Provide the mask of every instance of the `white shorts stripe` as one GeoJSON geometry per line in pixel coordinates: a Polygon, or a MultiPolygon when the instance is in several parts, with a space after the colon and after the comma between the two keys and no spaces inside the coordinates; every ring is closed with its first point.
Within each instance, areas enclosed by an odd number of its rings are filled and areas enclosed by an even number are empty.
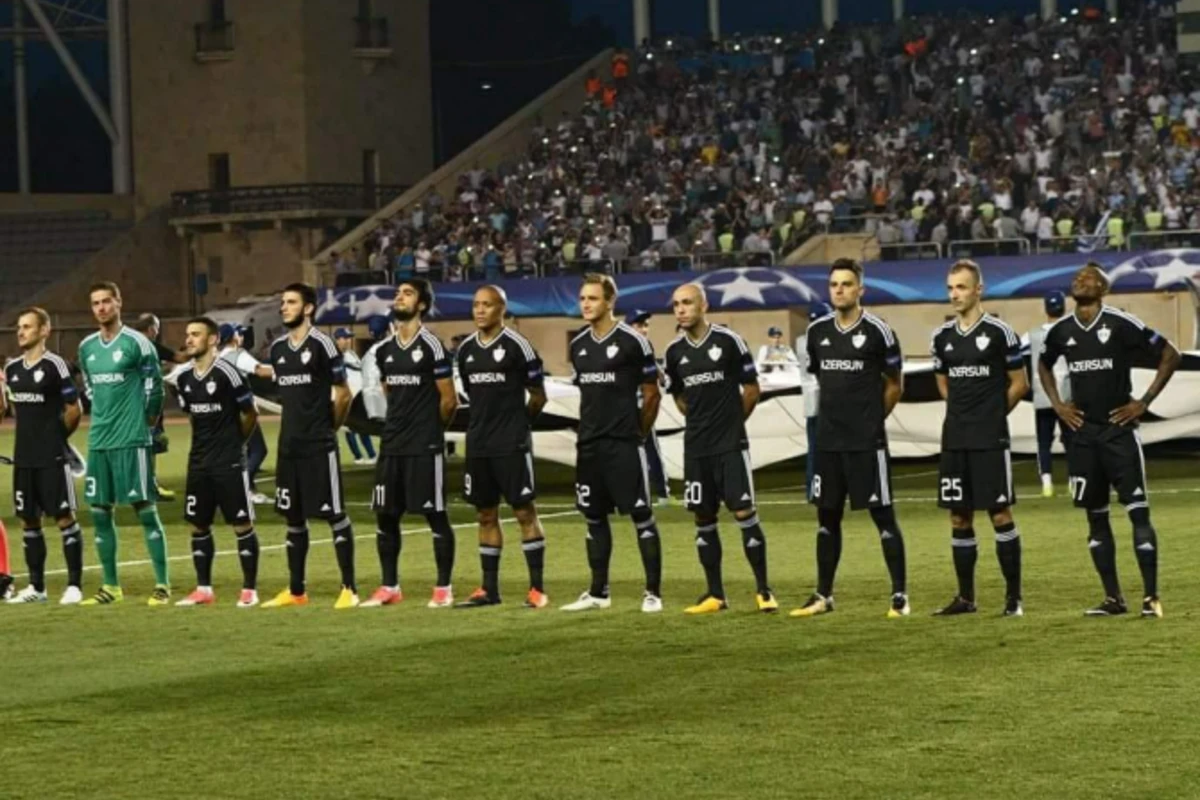
{"type": "Polygon", "coordinates": [[[877,451],[877,458],[879,474],[880,496],[881,505],[886,506],[891,505],[890,488],[888,480],[887,453],[883,448],[877,451]]]}
{"type": "Polygon", "coordinates": [[[251,486],[247,469],[242,469],[242,475],[249,518],[249,522],[255,523],[255,508],[252,497],[251,486]]]}
{"type": "Polygon", "coordinates": [[[66,491],[68,503],[71,511],[77,511],[77,502],[75,490],[74,476],[73,476],[69,465],[64,464],[63,468],[66,485],[66,491]]]}
{"type": "Polygon", "coordinates": [[[530,452],[526,452],[525,456],[527,475],[529,482],[529,488],[536,493],[535,477],[532,453],[530,452]]]}
{"type": "Polygon", "coordinates": [[[444,487],[444,456],[441,452],[434,455],[434,472],[435,510],[439,512],[445,511],[444,496],[443,485],[444,487]]]}
{"type": "Polygon", "coordinates": [[[1011,505],[1014,499],[1012,469],[1011,450],[1005,448],[1004,455],[1006,482],[1006,496],[1011,505]]]}
{"type": "Polygon", "coordinates": [[[340,487],[340,476],[338,468],[337,454],[332,451],[328,454],[330,465],[331,499],[331,504],[335,513],[343,513],[340,487]]]}
{"type": "Polygon", "coordinates": [[[752,464],[748,450],[743,450],[742,455],[746,470],[746,477],[750,495],[751,503],[756,505],[756,495],[754,483],[752,464]]]}
{"type": "Polygon", "coordinates": [[[137,448],[138,457],[139,481],[142,496],[145,501],[152,501],[156,499],[151,497],[148,491],[147,458],[145,448],[137,448]]]}
{"type": "MultiPolygon", "coordinates": [[[[1139,430],[1134,429],[1133,434],[1137,448],[1141,472],[1141,486],[1144,496],[1148,496],[1148,482],[1142,444],[1139,430]]],[[[1148,500],[1146,505],[1148,508],[1148,500]]]]}
{"type": "Polygon", "coordinates": [[[642,488],[644,493],[643,498],[649,508],[652,504],[652,499],[650,495],[650,487],[648,461],[644,445],[638,445],[637,450],[641,466],[643,484],[642,488]]]}

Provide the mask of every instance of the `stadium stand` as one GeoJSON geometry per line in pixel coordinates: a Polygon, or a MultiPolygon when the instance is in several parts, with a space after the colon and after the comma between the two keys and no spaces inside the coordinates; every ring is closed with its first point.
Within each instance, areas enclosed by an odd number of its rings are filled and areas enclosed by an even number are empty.
{"type": "Polygon", "coordinates": [[[130,220],[112,218],[108,212],[95,210],[77,210],[56,212],[0,214],[0,273],[6,277],[0,284],[0,308],[6,308],[21,302],[65,275],[83,261],[106,246],[111,240],[131,227],[130,220]]]}
{"type": "Polygon", "coordinates": [[[962,15],[951,19],[915,17],[889,26],[839,26],[830,32],[727,38],[718,44],[675,38],[613,59],[612,68],[589,72],[582,109],[535,127],[522,154],[489,168],[462,169],[449,192],[429,192],[397,213],[374,219],[357,241],[341,242],[341,256],[325,261],[339,284],[356,283],[355,270],[370,269],[376,275],[428,274],[449,280],[550,275],[596,268],[630,271],[805,261],[787,256],[817,233],[857,234],[859,252],[888,259],[1075,249],[1082,234],[1088,248],[1159,247],[1190,240],[1189,229],[1200,228],[1200,205],[1193,196],[1195,144],[1200,143],[1200,89],[1177,63],[1173,20],[1160,10],[1115,22],[1092,7],[1050,21],[962,15]]]}

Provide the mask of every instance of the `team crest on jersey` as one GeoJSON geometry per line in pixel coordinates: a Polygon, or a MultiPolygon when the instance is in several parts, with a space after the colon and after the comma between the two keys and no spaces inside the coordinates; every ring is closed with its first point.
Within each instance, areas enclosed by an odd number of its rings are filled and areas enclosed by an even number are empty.
{"type": "Polygon", "coordinates": [[[417,348],[412,351],[412,361],[415,363],[419,363],[423,358],[424,354],[422,349],[417,348]]]}
{"type": "Polygon", "coordinates": [[[113,351],[112,355],[113,363],[119,363],[122,359],[123,355],[122,351],[118,349],[113,351]]]}
{"type": "Polygon", "coordinates": [[[718,346],[714,344],[708,351],[708,354],[714,362],[719,360],[722,354],[722,349],[718,346]]]}
{"type": "Polygon", "coordinates": [[[990,337],[985,333],[981,333],[975,340],[977,347],[980,351],[985,351],[990,343],[990,337]]]}
{"type": "Polygon", "coordinates": [[[205,384],[205,388],[208,394],[213,395],[217,388],[216,381],[210,380],[205,384]]]}
{"type": "Polygon", "coordinates": [[[312,355],[310,350],[306,349],[300,353],[300,359],[303,364],[307,364],[311,359],[312,355]]]}
{"type": "Polygon", "coordinates": [[[1097,332],[1097,338],[1101,344],[1106,344],[1111,335],[1111,330],[1106,325],[1102,325],[1097,332]]]}
{"type": "Polygon", "coordinates": [[[863,333],[860,332],[853,335],[851,339],[853,346],[857,349],[861,349],[865,343],[867,336],[863,333]]]}
{"type": "Polygon", "coordinates": [[[35,382],[41,382],[44,376],[44,371],[39,368],[33,372],[33,378],[35,382]]]}
{"type": "Polygon", "coordinates": [[[619,351],[618,345],[614,343],[609,345],[606,349],[606,354],[609,359],[611,359],[615,357],[619,351]]]}
{"type": "Polygon", "coordinates": [[[494,360],[498,363],[504,360],[506,352],[504,348],[501,346],[496,348],[493,352],[493,356],[494,360]]]}

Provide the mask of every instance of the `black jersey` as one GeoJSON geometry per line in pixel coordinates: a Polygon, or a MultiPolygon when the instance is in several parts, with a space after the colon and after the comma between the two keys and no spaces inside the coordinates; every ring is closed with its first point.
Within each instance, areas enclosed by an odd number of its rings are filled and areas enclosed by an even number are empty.
{"type": "Polygon", "coordinates": [[[689,458],[719,454],[745,449],[748,445],[744,422],[741,385],[757,383],[757,371],[748,347],[740,336],[728,328],[713,324],[697,343],[682,334],[667,347],[664,358],[668,392],[674,395],[682,395],[686,403],[685,455],[689,458]]]}
{"type": "Polygon", "coordinates": [[[1061,355],[1065,358],[1069,373],[1072,400],[1089,422],[1108,426],[1111,411],[1131,401],[1131,369],[1136,364],[1156,366],[1167,343],[1164,337],[1132,315],[1104,304],[1090,325],[1083,325],[1073,313],[1055,322],[1046,333],[1042,362],[1051,368],[1061,355]]]}
{"type": "Polygon", "coordinates": [[[274,380],[279,392],[282,415],[279,437],[279,456],[298,457],[323,454],[336,449],[332,397],[332,386],[345,384],[346,372],[342,356],[331,338],[314,327],[298,345],[294,345],[286,335],[274,340],[269,351],[269,361],[274,370],[274,380]]]}
{"type": "Polygon", "coordinates": [[[444,445],[444,431],[440,413],[440,395],[435,382],[452,377],[452,367],[442,343],[426,328],[421,326],[410,342],[401,342],[399,335],[390,337],[374,349],[375,360],[387,398],[387,410],[382,441],[382,452],[386,455],[417,455],[442,452],[444,445]]]}
{"type": "Polygon", "coordinates": [[[33,364],[26,364],[23,358],[11,359],[5,366],[5,375],[9,392],[8,399],[13,405],[17,423],[13,458],[17,467],[45,467],[61,463],[67,448],[67,436],[63,421],[64,406],[78,401],[78,395],[66,362],[56,354],[47,351],[33,364]]]}
{"type": "Polygon", "coordinates": [[[806,336],[808,371],[816,375],[819,383],[818,448],[823,451],[840,452],[868,451],[886,447],[883,402],[884,375],[902,371],[902,356],[899,342],[891,328],[882,320],[864,310],[855,323],[844,329],[840,327],[834,314],[819,318],[809,325],[806,336]]]}
{"type": "Polygon", "coordinates": [[[194,364],[178,376],[177,385],[181,407],[191,416],[192,442],[188,464],[189,471],[219,472],[240,471],[244,465],[244,442],[240,428],[240,413],[253,407],[254,403],[251,392],[236,370],[224,360],[217,357],[205,372],[200,373],[194,364]]]}
{"type": "Polygon", "coordinates": [[[469,404],[469,421],[466,439],[467,452],[470,457],[507,455],[527,451],[531,448],[531,427],[526,410],[526,388],[540,388],[544,382],[542,361],[530,343],[512,329],[505,327],[490,341],[482,344],[478,331],[462,342],[456,355],[458,369],[469,404]]]}
{"type": "Polygon", "coordinates": [[[946,377],[948,389],[941,444],[943,450],[977,450],[1006,449],[1010,443],[1007,416],[1008,370],[1024,369],[1019,339],[1011,327],[1002,321],[985,313],[969,329],[961,330],[956,320],[945,323],[934,332],[930,346],[935,372],[946,377]]]}
{"type": "Polygon", "coordinates": [[[574,338],[569,345],[569,356],[574,372],[573,381],[580,389],[580,416],[577,438],[579,446],[600,439],[641,441],[642,437],[640,419],[640,386],[657,381],[658,369],[652,346],[644,337],[622,322],[618,322],[604,337],[597,339],[589,327],[574,338]]]}

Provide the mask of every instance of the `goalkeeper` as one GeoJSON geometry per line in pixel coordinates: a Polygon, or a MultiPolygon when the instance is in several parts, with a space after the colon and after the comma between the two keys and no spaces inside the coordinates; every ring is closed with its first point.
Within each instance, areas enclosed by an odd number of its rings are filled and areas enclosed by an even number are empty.
{"type": "Polygon", "coordinates": [[[78,361],[92,405],[89,433],[85,497],[91,507],[98,555],[103,573],[103,585],[94,597],[84,601],[83,605],[107,605],[124,600],[117,572],[118,538],[113,515],[116,504],[132,504],[142,526],[156,584],[149,600],[150,606],[166,606],[170,600],[167,549],[164,530],[155,503],[151,426],[162,412],[164,395],[159,360],[152,343],[144,336],[121,323],[121,292],[114,282],[99,282],[90,287],[90,305],[100,330],[84,339],[80,346],[78,361]]]}

